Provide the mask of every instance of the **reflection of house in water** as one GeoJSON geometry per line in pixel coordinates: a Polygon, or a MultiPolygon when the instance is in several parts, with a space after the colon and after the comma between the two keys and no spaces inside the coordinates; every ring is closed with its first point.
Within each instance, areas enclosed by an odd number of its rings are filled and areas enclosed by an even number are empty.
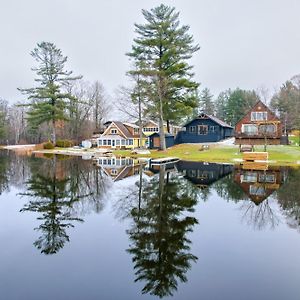
{"type": "Polygon", "coordinates": [[[115,181],[121,180],[127,177],[128,177],[139,174],[140,170],[141,162],[140,162],[136,159],[131,158],[119,157],[111,156],[113,157],[101,157],[97,158],[97,166],[101,167],[105,173],[107,175],[113,179],[115,181]]]}
{"type": "Polygon", "coordinates": [[[205,188],[213,183],[226,176],[233,172],[233,166],[231,165],[211,163],[183,161],[179,161],[176,166],[179,172],[183,173],[185,178],[192,182],[194,184],[202,188],[205,188]]]}
{"type": "Polygon", "coordinates": [[[285,182],[287,175],[287,169],[283,167],[272,166],[268,166],[264,164],[253,164],[253,166],[241,166],[235,167],[234,180],[243,190],[254,203],[258,205],[262,202],[267,198],[285,182]]]}

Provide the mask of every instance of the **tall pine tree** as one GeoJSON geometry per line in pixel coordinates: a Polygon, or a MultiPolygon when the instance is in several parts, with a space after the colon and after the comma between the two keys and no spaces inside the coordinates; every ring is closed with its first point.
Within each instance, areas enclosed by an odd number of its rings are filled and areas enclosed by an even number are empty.
{"type": "Polygon", "coordinates": [[[55,145],[56,142],[56,125],[58,121],[66,121],[68,120],[66,112],[70,102],[75,99],[69,93],[65,93],[62,87],[71,81],[81,78],[81,76],[71,77],[72,71],[68,71],[64,68],[67,61],[67,57],[63,55],[61,50],[56,47],[53,43],[47,42],[42,42],[37,44],[37,47],[31,52],[31,56],[37,61],[38,65],[34,68],[32,70],[36,72],[37,78],[34,80],[38,83],[37,87],[26,89],[18,89],[23,93],[27,95],[30,101],[29,105],[28,120],[32,127],[36,128],[43,123],[48,123],[52,128],[52,140],[55,145]]]}
{"type": "Polygon", "coordinates": [[[209,115],[214,115],[214,111],[215,109],[213,100],[213,96],[208,88],[206,88],[201,92],[199,102],[199,110],[209,115]]]}
{"type": "Polygon", "coordinates": [[[164,128],[164,120],[173,122],[177,122],[187,115],[192,113],[193,109],[196,105],[195,91],[199,84],[192,80],[194,74],[191,72],[192,66],[187,62],[200,47],[194,44],[193,38],[188,32],[190,26],[181,26],[179,20],[179,14],[174,8],[161,4],[161,5],[148,11],[142,10],[143,15],[146,21],[146,24],[135,24],[135,31],[137,36],[134,40],[131,52],[127,55],[134,60],[135,69],[131,71],[131,74],[140,74],[140,80],[145,82],[145,94],[147,97],[147,105],[146,110],[150,116],[155,116],[159,120],[161,147],[162,150],[166,150],[164,128]]]}

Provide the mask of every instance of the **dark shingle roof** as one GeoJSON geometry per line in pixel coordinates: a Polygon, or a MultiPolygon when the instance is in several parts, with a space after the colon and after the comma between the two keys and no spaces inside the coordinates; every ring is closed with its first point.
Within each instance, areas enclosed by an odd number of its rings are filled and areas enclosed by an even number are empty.
{"type": "Polygon", "coordinates": [[[132,134],[130,132],[122,122],[118,121],[113,121],[113,122],[120,130],[124,135],[127,138],[133,138],[132,134]]]}
{"type": "Polygon", "coordinates": [[[223,127],[232,128],[233,128],[232,126],[228,124],[214,116],[203,113],[199,115],[199,116],[185,124],[184,127],[188,125],[193,121],[196,119],[202,119],[204,115],[205,116],[213,121],[223,127]]]}

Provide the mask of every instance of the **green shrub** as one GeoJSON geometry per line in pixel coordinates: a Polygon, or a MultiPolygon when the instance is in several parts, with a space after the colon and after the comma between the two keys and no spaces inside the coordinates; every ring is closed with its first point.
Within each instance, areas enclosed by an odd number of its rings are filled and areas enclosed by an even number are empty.
{"type": "Polygon", "coordinates": [[[69,140],[57,140],[56,145],[57,147],[64,148],[72,147],[73,146],[73,142],[69,140]]]}
{"type": "Polygon", "coordinates": [[[53,144],[53,143],[50,142],[50,141],[43,144],[43,146],[44,149],[54,149],[55,148],[53,144]]]}

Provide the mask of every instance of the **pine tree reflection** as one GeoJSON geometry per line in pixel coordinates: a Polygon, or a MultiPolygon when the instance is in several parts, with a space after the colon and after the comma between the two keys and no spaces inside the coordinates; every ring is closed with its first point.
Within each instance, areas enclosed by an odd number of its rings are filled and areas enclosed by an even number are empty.
{"type": "Polygon", "coordinates": [[[41,233],[40,238],[33,244],[45,254],[53,254],[59,251],[69,239],[67,229],[73,227],[75,222],[83,222],[83,219],[77,216],[86,214],[86,202],[92,202],[92,207],[97,213],[101,210],[103,206],[100,195],[99,178],[94,178],[99,175],[97,170],[92,166],[93,170],[97,171],[96,173],[89,170],[84,170],[79,164],[80,160],[65,160],[53,155],[52,159],[35,159],[31,161],[31,169],[32,173],[31,177],[26,183],[27,192],[20,194],[30,198],[29,202],[25,205],[21,212],[29,211],[41,214],[37,219],[43,222],[40,226],[34,229],[41,233]]]}
{"type": "Polygon", "coordinates": [[[127,231],[131,242],[130,248],[126,251],[133,255],[133,259],[136,278],[135,281],[141,281],[146,282],[141,293],[148,293],[161,297],[171,295],[177,289],[178,281],[187,282],[186,272],[191,268],[191,263],[196,261],[197,257],[190,253],[190,247],[191,241],[187,238],[188,233],[192,232],[194,225],[198,223],[196,218],[185,214],[189,212],[192,213],[197,200],[193,197],[194,193],[187,186],[187,181],[178,176],[173,176],[162,167],[161,167],[158,178],[156,175],[149,181],[139,185],[139,206],[131,210],[131,215],[133,222],[132,228],[127,231]]]}

